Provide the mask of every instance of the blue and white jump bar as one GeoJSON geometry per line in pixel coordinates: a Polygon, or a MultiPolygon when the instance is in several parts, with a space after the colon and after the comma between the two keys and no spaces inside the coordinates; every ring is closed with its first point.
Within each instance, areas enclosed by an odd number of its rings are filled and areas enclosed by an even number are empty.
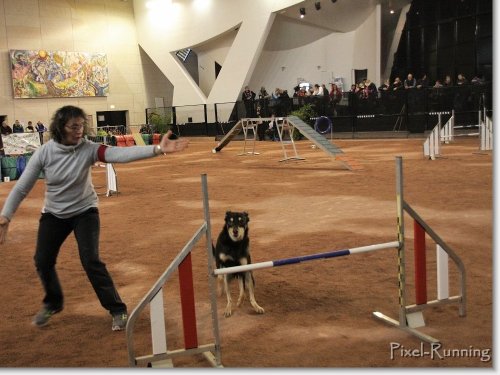
{"type": "Polygon", "coordinates": [[[399,248],[400,244],[399,241],[390,242],[347,249],[333,251],[302,256],[283,259],[279,260],[269,261],[238,266],[216,269],[214,271],[214,275],[218,275],[229,274],[254,270],[274,267],[294,264],[312,260],[337,257],[361,253],[362,253],[391,248],[399,248]]]}

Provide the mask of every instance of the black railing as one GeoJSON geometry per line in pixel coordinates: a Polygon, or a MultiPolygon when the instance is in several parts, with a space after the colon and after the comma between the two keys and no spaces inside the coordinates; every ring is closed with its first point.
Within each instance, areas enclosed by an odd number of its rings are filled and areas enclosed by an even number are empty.
{"type": "MultiPolygon", "coordinates": [[[[171,112],[171,128],[179,135],[199,135],[212,136],[223,135],[242,118],[255,117],[269,117],[273,114],[283,118],[306,104],[310,104],[317,116],[327,116],[332,120],[334,132],[393,131],[406,131],[412,133],[422,133],[433,128],[436,121],[434,113],[455,111],[455,124],[460,125],[469,125],[478,123],[478,111],[486,108],[489,114],[492,114],[492,83],[484,84],[455,86],[435,88],[419,88],[391,90],[383,90],[367,95],[363,91],[343,93],[341,101],[332,102],[328,97],[307,96],[303,97],[263,98],[247,101],[216,103],[212,106],[199,105],[165,108],[160,109],[156,108],[148,109],[146,113],[171,112]],[[177,115],[182,111],[182,116],[177,115]]],[[[309,124],[315,123],[313,118],[309,124]]]]}

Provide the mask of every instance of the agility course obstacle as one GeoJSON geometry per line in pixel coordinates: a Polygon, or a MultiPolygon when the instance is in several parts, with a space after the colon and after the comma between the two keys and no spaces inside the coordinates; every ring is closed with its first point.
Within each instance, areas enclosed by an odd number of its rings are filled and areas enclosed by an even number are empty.
{"type": "Polygon", "coordinates": [[[480,148],[481,151],[491,151],[493,148],[493,124],[491,118],[486,115],[486,109],[482,109],[484,110],[479,112],[479,126],[480,148]]]}
{"type": "Polygon", "coordinates": [[[441,142],[445,141],[447,144],[450,140],[451,132],[454,126],[454,114],[451,116],[444,126],[442,126],[442,115],[447,115],[451,112],[436,112],[429,114],[438,116],[438,122],[429,135],[425,141],[423,146],[423,150],[424,156],[432,160],[434,160],[441,155],[441,142]]]}
{"type": "MultiPolygon", "coordinates": [[[[112,195],[116,195],[119,193],[118,188],[117,175],[114,167],[112,163],[106,163],[105,165],[100,163],[97,163],[96,167],[97,166],[106,168],[106,191],[105,193],[101,192],[97,192],[98,195],[104,195],[108,197],[112,195]]],[[[98,188],[102,188],[102,186],[95,186],[96,190],[98,188]]]]}
{"type": "Polygon", "coordinates": [[[455,137],[479,137],[479,150],[484,151],[488,151],[493,149],[493,133],[492,120],[486,114],[486,109],[478,111],[478,125],[469,125],[455,126],[455,116],[454,111],[451,112],[451,116],[447,122],[443,125],[442,124],[441,116],[444,115],[450,114],[450,112],[443,112],[429,113],[432,114],[438,115],[438,122],[426,139],[423,146],[423,151],[424,157],[433,160],[442,156],[441,151],[441,144],[443,143],[447,144],[451,142],[455,141],[455,137]],[[455,130],[460,129],[470,129],[473,128],[479,128],[478,132],[474,132],[461,134],[456,134],[455,130]]]}
{"type": "Polygon", "coordinates": [[[288,118],[284,117],[267,117],[265,118],[260,117],[256,118],[243,118],[226,134],[212,151],[214,153],[221,151],[232,139],[242,131],[244,134],[244,141],[243,150],[238,156],[251,155],[260,155],[255,150],[259,124],[260,126],[265,122],[275,121],[280,144],[285,157],[279,161],[296,160],[306,160],[298,155],[293,136],[294,126],[288,122],[288,118]],[[286,145],[291,145],[293,149],[294,155],[289,157],[286,150],[286,145]],[[247,143],[252,143],[252,151],[246,151],[247,143]],[[285,137],[286,133],[288,133],[290,137],[285,137]]]}
{"type": "Polygon", "coordinates": [[[246,155],[258,155],[259,153],[255,151],[255,147],[256,143],[258,126],[262,123],[262,120],[246,118],[241,120],[241,124],[244,135],[244,143],[243,152],[239,156],[246,155]],[[246,151],[246,146],[249,139],[252,143],[252,151],[246,151]],[[252,138],[250,138],[250,130],[252,133],[252,138]]]}
{"type": "Polygon", "coordinates": [[[398,251],[399,305],[399,320],[393,319],[379,312],[373,312],[374,317],[414,335],[424,341],[431,343],[440,342],[435,338],[420,332],[414,329],[425,325],[422,312],[426,308],[445,304],[456,303],[459,307],[459,316],[464,317],[466,313],[466,276],[464,264],[458,256],[417,213],[403,198],[403,182],[402,157],[396,157],[396,164],[397,223],[398,227],[398,237],[400,244],[398,251]],[[415,268],[415,289],[416,303],[412,305],[407,305],[406,298],[405,277],[406,279],[405,261],[404,217],[405,211],[414,221],[414,246],[415,268]],[[438,292],[438,300],[427,301],[425,238],[426,233],[434,240],[438,247],[438,254],[439,264],[437,268],[438,292]],[[459,295],[450,297],[448,291],[448,257],[454,262],[459,274],[459,295]]]}
{"type": "MultiPolygon", "coordinates": [[[[212,330],[215,342],[199,345],[197,336],[194,292],[192,274],[191,252],[196,244],[205,236],[208,256],[212,256],[212,244],[207,183],[207,178],[204,173],[201,177],[203,195],[204,221],[192,237],[132,312],[129,317],[126,327],[126,333],[129,363],[131,367],[146,365],[150,367],[172,367],[170,362],[172,358],[189,355],[202,354],[214,367],[221,367],[220,341],[217,314],[216,291],[215,279],[208,276],[212,318],[212,330]],[[167,345],[165,325],[165,314],[163,302],[163,289],[165,285],[175,271],[178,271],[181,300],[184,338],[184,348],[173,350],[168,350],[167,345]],[[138,318],[143,311],[148,305],[150,309],[150,319],[153,353],[148,355],[136,356],[134,346],[133,334],[135,325],[138,318]]],[[[214,263],[208,263],[208,275],[213,273],[214,263]]]]}
{"type": "Polygon", "coordinates": [[[208,195],[206,175],[202,175],[203,204],[205,221],[130,315],[126,329],[128,353],[130,366],[148,365],[156,367],[177,356],[203,354],[213,366],[222,367],[216,291],[216,278],[220,275],[290,265],[296,265],[308,261],[321,260],[371,252],[387,249],[396,249],[398,261],[397,269],[398,281],[398,319],[391,318],[377,311],[372,314],[375,318],[398,328],[428,343],[437,343],[439,340],[416,329],[425,325],[422,312],[426,308],[448,304],[458,304],[459,316],[466,316],[466,277],[464,264],[457,255],[416,212],[403,198],[403,189],[402,157],[396,157],[396,197],[397,219],[397,240],[383,243],[330,251],[270,261],[258,262],[242,266],[214,269],[215,262],[212,250],[212,240],[208,201],[208,195]],[[205,236],[208,265],[208,280],[212,330],[214,342],[202,345],[198,343],[191,262],[191,253],[196,243],[205,236]],[[162,290],[172,273],[178,269],[179,274],[184,340],[184,348],[167,351],[165,322],[162,290]],[[407,305],[405,224],[403,219],[406,212],[414,221],[415,291],[415,304],[407,305]],[[150,306],[151,324],[151,334],[153,342],[153,354],[137,356],[133,344],[133,333],[138,316],[148,305],[150,306]],[[427,279],[425,238],[427,234],[437,245],[437,299],[431,301],[427,297],[427,279]],[[448,265],[450,258],[458,270],[458,295],[449,296],[449,278],[448,265]]]}
{"type": "Polygon", "coordinates": [[[214,153],[219,152],[237,135],[241,132],[243,128],[243,124],[242,120],[241,120],[236,123],[226,135],[221,139],[216,147],[212,149],[213,154],[214,153]]]}
{"type": "Polygon", "coordinates": [[[117,177],[116,172],[112,163],[106,163],[106,175],[107,187],[106,196],[108,197],[114,194],[118,194],[117,177]]]}
{"type": "Polygon", "coordinates": [[[392,242],[384,243],[359,247],[348,249],[344,249],[320,253],[276,260],[250,264],[218,269],[214,270],[214,275],[218,275],[229,274],[254,270],[275,267],[300,263],[308,261],[338,257],[362,253],[370,252],[378,250],[393,248],[399,248],[399,241],[394,241],[392,242]]]}
{"type": "Polygon", "coordinates": [[[284,157],[278,161],[299,160],[306,160],[299,156],[295,144],[293,135],[296,130],[324,152],[333,157],[349,170],[360,169],[355,165],[351,165],[350,160],[342,156],[343,150],[328,140],[321,134],[296,116],[288,116],[290,117],[264,118],[249,118],[241,119],[220,141],[216,147],[212,149],[213,154],[219,152],[238,134],[242,131],[244,132],[244,150],[238,155],[245,155],[249,154],[254,155],[258,154],[255,150],[255,143],[257,135],[257,128],[261,123],[275,120],[276,124],[280,143],[284,157]],[[251,152],[246,152],[246,147],[247,141],[253,142],[253,148],[251,152]],[[289,156],[286,149],[287,146],[291,146],[293,151],[293,155],[289,156]],[[252,130],[252,138],[250,138],[249,130],[252,130]]]}

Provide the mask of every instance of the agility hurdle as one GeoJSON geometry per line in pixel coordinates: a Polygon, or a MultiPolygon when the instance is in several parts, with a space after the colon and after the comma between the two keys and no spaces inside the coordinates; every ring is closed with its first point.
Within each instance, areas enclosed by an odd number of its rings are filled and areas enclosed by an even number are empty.
{"type": "Polygon", "coordinates": [[[425,308],[448,304],[458,304],[459,316],[463,318],[466,314],[466,276],[464,264],[458,256],[418,214],[403,198],[403,184],[402,157],[396,157],[396,175],[398,237],[402,246],[398,249],[398,258],[400,270],[398,273],[400,281],[400,316],[398,321],[388,317],[378,312],[374,313],[375,317],[385,322],[402,329],[430,343],[437,343],[439,340],[419,332],[414,329],[425,325],[422,312],[425,308]],[[404,215],[405,211],[414,221],[414,252],[415,274],[415,293],[416,303],[412,305],[406,305],[405,278],[405,266],[404,215]],[[429,301],[427,297],[427,279],[425,237],[426,233],[435,241],[437,248],[437,283],[438,299],[429,301]],[[449,296],[449,287],[448,258],[454,262],[459,274],[459,295],[449,296]]]}
{"type": "Polygon", "coordinates": [[[484,110],[479,112],[479,125],[480,147],[480,151],[489,151],[493,149],[493,124],[491,118],[486,115],[486,108],[482,108],[484,110]]]}
{"type": "Polygon", "coordinates": [[[206,181],[206,175],[202,175],[203,199],[205,221],[198,230],[131,314],[126,328],[129,362],[129,366],[149,365],[153,367],[164,366],[164,361],[179,356],[193,355],[202,353],[216,367],[222,368],[216,290],[216,278],[220,275],[297,264],[308,261],[333,258],[364,253],[393,248],[397,250],[398,263],[397,267],[398,281],[399,319],[391,318],[377,311],[373,312],[373,317],[398,328],[428,343],[439,343],[438,339],[421,332],[416,329],[425,325],[422,312],[425,308],[448,304],[459,304],[459,316],[466,316],[466,286],[465,269],[463,263],[453,250],[434,232],[403,198],[402,157],[396,157],[396,197],[397,219],[397,240],[388,242],[294,257],[214,270],[215,263],[212,248],[212,243],[206,181]],[[191,253],[195,245],[205,234],[208,265],[208,277],[211,309],[212,327],[214,342],[203,345],[198,344],[192,275],[191,253]],[[179,275],[185,348],[175,350],[167,350],[162,289],[173,272],[178,269],[179,275]],[[416,304],[407,305],[406,288],[406,252],[404,216],[405,212],[414,219],[415,241],[415,286],[416,304]],[[138,315],[150,304],[151,324],[151,331],[153,342],[153,354],[137,357],[133,345],[133,332],[138,315]],[[438,244],[438,300],[427,300],[425,248],[425,235],[429,235],[438,244]],[[459,295],[449,296],[448,286],[449,282],[448,264],[449,258],[455,263],[459,272],[459,295]]]}
{"type": "MultiPolygon", "coordinates": [[[[333,258],[393,248],[397,248],[398,262],[399,320],[393,319],[379,312],[374,312],[373,317],[399,328],[423,341],[436,344],[439,340],[415,329],[425,325],[422,310],[427,307],[452,303],[457,303],[459,307],[459,316],[465,316],[466,291],[465,286],[465,269],[463,263],[455,253],[421,218],[403,199],[402,157],[396,157],[397,225],[397,241],[383,243],[347,249],[338,250],[276,260],[218,269],[213,270],[213,276],[242,272],[295,264],[315,260],[333,258]],[[404,212],[411,216],[419,226],[419,231],[415,236],[416,240],[415,247],[415,279],[416,301],[415,305],[407,305],[406,298],[406,271],[404,225],[404,212]],[[425,255],[425,243],[422,237],[426,233],[438,244],[439,248],[438,284],[439,295],[437,300],[427,301],[425,255]],[[460,276],[459,295],[450,297],[448,290],[448,256],[454,261],[458,268],[460,276]]],[[[209,255],[209,264],[214,262],[213,256],[209,255]]]]}
{"type": "MultiPolygon", "coordinates": [[[[149,367],[172,367],[172,358],[188,355],[203,354],[213,367],[222,367],[221,360],[219,331],[217,313],[217,301],[215,279],[211,277],[208,278],[212,319],[212,330],[214,342],[202,345],[198,343],[192,270],[191,253],[195,245],[205,236],[207,254],[212,257],[212,242],[208,200],[207,177],[204,173],[201,178],[203,196],[204,222],[140,302],[130,315],[126,327],[126,334],[129,364],[130,367],[145,365],[149,367]],[[184,338],[184,348],[168,350],[165,323],[165,315],[163,299],[163,288],[173,273],[178,270],[184,338]],[[137,319],[148,305],[150,309],[150,322],[153,353],[137,357],[134,347],[134,330],[137,319]]],[[[213,263],[208,263],[208,275],[213,273],[213,263]]]]}
{"type": "Polygon", "coordinates": [[[453,110],[450,118],[443,126],[441,120],[441,114],[448,114],[451,112],[442,112],[430,113],[431,115],[438,114],[438,122],[424,142],[423,149],[424,157],[433,160],[441,156],[441,144],[443,143],[447,144],[454,141],[456,137],[479,137],[479,149],[482,151],[492,150],[493,137],[492,122],[490,118],[486,116],[486,109],[478,110],[478,124],[455,126],[455,115],[453,110]],[[461,134],[456,134],[455,129],[469,129],[471,128],[478,128],[477,132],[461,134]]]}
{"type": "Polygon", "coordinates": [[[424,157],[434,160],[441,155],[441,142],[445,142],[448,143],[450,139],[454,125],[454,114],[452,111],[452,115],[443,127],[442,124],[442,115],[450,114],[450,112],[434,112],[429,115],[438,115],[438,122],[429,135],[425,141],[423,147],[423,151],[424,157]]]}

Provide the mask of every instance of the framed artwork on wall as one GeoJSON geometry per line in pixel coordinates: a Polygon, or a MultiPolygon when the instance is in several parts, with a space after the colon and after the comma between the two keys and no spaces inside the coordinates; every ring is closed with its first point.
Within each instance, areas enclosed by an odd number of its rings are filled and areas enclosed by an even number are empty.
{"type": "Polygon", "coordinates": [[[108,95],[109,85],[107,55],[103,53],[75,52],[39,50],[9,50],[14,98],[50,98],[73,97],[102,97],[108,95]]]}

